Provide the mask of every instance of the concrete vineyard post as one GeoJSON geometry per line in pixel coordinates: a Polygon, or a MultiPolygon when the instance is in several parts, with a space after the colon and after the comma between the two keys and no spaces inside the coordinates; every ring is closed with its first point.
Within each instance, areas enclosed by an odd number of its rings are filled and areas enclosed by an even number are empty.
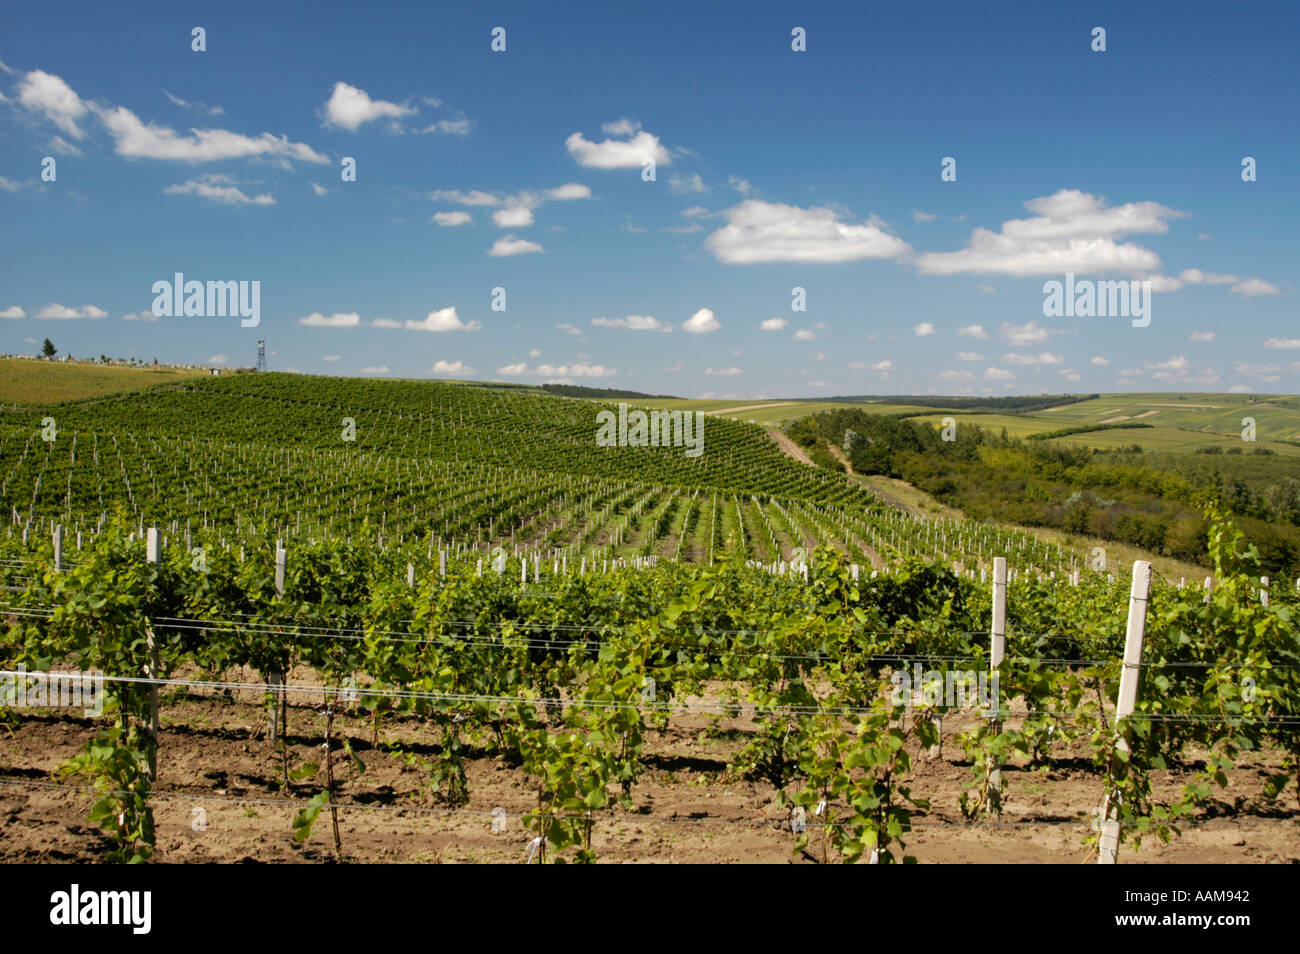
{"type": "Polygon", "coordinates": [[[55,571],[61,571],[63,567],[62,562],[63,536],[63,529],[60,524],[54,528],[52,537],[53,549],[53,563],[55,571]]]}
{"type": "Polygon", "coordinates": [[[415,568],[413,564],[408,562],[407,567],[407,584],[409,588],[415,588],[415,568]]]}
{"type": "MultiPolygon", "coordinates": [[[[994,561],[990,658],[990,668],[994,673],[999,669],[1005,657],[1007,574],[1006,558],[996,557],[994,561]]],[[[1001,815],[1001,771],[996,765],[989,765],[988,770],[988,806],[992,814],[1001,815]]],[[[1003,731],[999,712],[994,716],[992,730],[996,733],[1003,731]]],[[[1000,699],[992,698],[992,704],[1000,710],[1000,699]]]]}
{"type": "MultiPolygon", "coordinates": [[[[1151,564],[1146,561],[1134,561],[1123,663],[1115,715],[1118,749],[1127,752],[1128,746],[1120,731],[1123,721],[1131,716],[1136,704],[1151,578],[1151,564]]],[[[1099,843],[1098,864],[1116,864],[1119,842],[1119,824],[1118,809],[1108,794],[1103,804],[1101,837],[1099,843]]]]}
{"type": "MultiPolygon", "coordinates": [[[[271,684],[275,687],[269,722],[269,736],[271,741],[277,741],[283,733],[280,715],[286,704],[286,695],[284,689],[285,673],[273,672],[269,674],[271,684]]],[[[284,594],[287,553],[277,540],[275,555],[274,585],[277,597],[282,598],[284,594]]]]}
{"type": "MultiPolygon", "coordinates": [[[[151,683],[149,689],[148,697],[149,711],[149,724],[148,731],[151,741],[148,760],[148,775],[151,782],[156,780],[158,739],[160,730],[159,709],[159,692],[157,683],[151,683]]],[[[146,622],[146,648],[148,659],[146,670],[147,677],[152,680],[158,678],[161,668],[159,653],[155,634],[151,622],[146,622]]],[[[160,561],[160,546],[158,530],[154,527],[149,527],[146,545],[146,562],[158,567],[160,561]]]]}

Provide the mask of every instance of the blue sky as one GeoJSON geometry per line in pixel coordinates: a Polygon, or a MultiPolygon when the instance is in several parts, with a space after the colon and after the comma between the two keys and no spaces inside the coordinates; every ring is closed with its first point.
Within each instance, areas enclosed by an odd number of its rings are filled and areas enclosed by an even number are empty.
{"type": "Polygon", "coordinates": [[[1300,13],[1296,5],[1179,3],[1023,4],[469,5],[385,4],[382,17],[357,4],[5,4],[0,23],[0,352],[27,352],[47,336],[65,353],[251,366],[258,337],[267,339],[271,369],[314,373],[577,383],[692,396],[748,397],[883,393],[991,394],[1131,390],[1300,392],[1300,327],[1296,305],[1300,87],[1294,69],[1300,13]],[[1070,272],[1080,280],[1150,281],[1154,294],[1146,328],[1117,317],[1045,318],[1043,285],[1070,272]],[[179,272],[189,280],[260,281],[261,325],[244,328],[237,317],[153,317],[153,284],[179,272]],[[356,159],[356,182],[341,181],[342,158],[356,159]],[[1256,159],[1256,181],[1242,182],[1242,157],[1256,159]],[[941,181],[943,158],[956,159],[956,181],[941,181]],[[806,30],[806,51],[792,51],[792,28],[806,30]],[[505,28],[505,52],[491,50],[493,27],[505,28]],[[792,311],[792,288],[805,289],[806,311],[792,311]],[[206,51],[192,50],[193,27],[205,29],[206,51]],[[1106,29],[1106,52],[1092,50],[1096,26],[1106,29]],[[55,159],[55,181],[42,181],[43,158],[55,159]],[[505,311],[493,311],[493,288],[505,289],[505,311]],[[655,159],[654,181],[643,180],[643,159],[655,159]]]}

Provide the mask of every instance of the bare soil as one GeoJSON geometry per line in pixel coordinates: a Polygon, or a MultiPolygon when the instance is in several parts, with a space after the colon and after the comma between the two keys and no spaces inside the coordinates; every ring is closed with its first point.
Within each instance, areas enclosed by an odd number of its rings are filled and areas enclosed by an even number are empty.
{"type": "MultiPolygon", "coordinates": [[[[329,816],[323,812],[305,846],[294,844],[291,823],[296,810],[321,787],[318,779],[292,783],[289,793],[280,792],[281,764],[277,745],[264,738],[262,705],[250,692],[231,697],[175,694],[164,700],[158,783],[152,801],[157,827],[157,863],[232,862],[314,863],[334,861],[329,816]]],[[[536,806],[536,789],[522,771],[497,753],[473,751],[468,760],[470,803],[449,812],[430,791],[428,771],[390,751],[384,743],[396,741],[416,760],[436,752],[435,734],[424,721],[405,717],[383,723],[380,747],[372,747],[370,724],[360,714],[335,717],[335,759],[343,855],[348,862],[524,862],[530,837],[519,815],[536,806]],[[508,814],[506,831],[492,834],[490,812],[500,805],[508,814]],[[339,735],[348,737],[366,772],[340,752],[339,735]]],[[[616,808],[600,813],[592,845],[601,862],[724,863],[807,863],[820,853],[816,834],[809,853],[794,853],[788,811],[777,806],[771,784],[733,776],[726,767],[752,727],[749,719],[676,712],[666,732],[650,731],[631,809],[616,808]]],[[[905,851],[924,863],[1080,863],[1101,785],[1081,753],[1067,753],[1044,768],[1009,767],[1004,818],[999,822],[965,822],[957,800],[972,776],[951,734],[964,727],[950,716],[943,755],[932,759],[919,755],[907,785],[932,806],[915,814],[905,851]]],[[[108,850],[107,835],[85,821],[93,797],[84,779],[57,783],[50,774],[92,737],[98,721],[52,710],[26,710],[11,731],[0,729],[0,862],[94,862],[108,850]]],[[[1173,842],[1121,848],[1124,863],[1300,863],[1300,815],[1293,790],[1278,804],[1260,797],[1264,776],[1279,760],[1269,753],[1238,765],[1226,790],[1173,842]]],[[[323,715],[300,698],[289,710],[289,765],[322,760],[323,715]]],[[[1157,791],[1171,793],[1190,777],[1184,770],[1156,773],[1157,791]]]]}

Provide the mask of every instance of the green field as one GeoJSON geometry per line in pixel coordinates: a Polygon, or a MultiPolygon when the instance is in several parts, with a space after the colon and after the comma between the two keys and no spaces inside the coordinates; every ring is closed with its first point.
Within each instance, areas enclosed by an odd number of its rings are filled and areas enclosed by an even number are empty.
{"type": "Polygon", "coordinates": [[[31,359],[0,359],[0,403],[26,405],[50,404],[87,398],[191,379],[207,375],[207,371],[167,367],[136,367],[94,364],[89,362],[62,362],[31,359]]]}

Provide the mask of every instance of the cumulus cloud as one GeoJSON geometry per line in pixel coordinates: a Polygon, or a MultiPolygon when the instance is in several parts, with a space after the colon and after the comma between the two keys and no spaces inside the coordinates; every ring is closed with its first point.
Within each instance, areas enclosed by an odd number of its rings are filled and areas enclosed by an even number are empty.
{"type": "Polygon", "coordinates": [[[182,135],[167,127],[144,123],[131,111],[123,107],[97,110],[97,114],[115,141],[115,151],[123,156],[195,163],[254,157],[279,157],[327,165],[330,160],[307,145],[290,141],[287,137],[265,133],[252,137],[220,129],[192,129],[190,135],[182,135]]]}
{"type": "Polygon", "coordinates": [[[57,303],[49,303],[34,316],[38,319],[76,319],[80,318],[99,319],[107,316],[107,312],[93,305],[86,305],[79,308],[68,307],[57,303]]]}
{"type": "Polygon", "coordinates": [[[700,175],[697,173],[688,175],[673,175],[669,181],[670,191],[676,194],[701,193],[706,191],[706,187],[700,175]]]}
{"type": "Polygon", "coordinates": [[[326,125],[356,131],[362,124],[383,118],[398,118],[414,114],[419,111],[413,107],[370,97],[366,91],[342,82],[336,82],[331,96],[324,108],[326,125]]]}
{"type": "Polygon", "coordinates": [[[1108,367],[1110,363],[1109,359],[1099,356],[1095,356],[1090,359],[1090,363],[1095,366],[1104,367],[1108,367]]]}
{"type": "Polygon", "coordinates": [[[794,335],[794,340],[801,341],[811,341],[816,339],[816,335],[814,331],[810,329],[798,329],[794,335]]]}
{"type": "Polygon", "coordinates": [[[223,365],[228,362],[228,358],[223,354],[213,354],[208,360],[208,364],[213,365],[223,365]]]}
{"type": "Polygon", "coordinates": [[[481,328],[481,324],[475,320],[465,323],[458,317],[455,307],[447,307],[442,309],[429,312],[424,320],[407,320],[404,325],[408,329],[439,333],[457,331],[476,331],[481,328]]]}
{"type": "Polygon", "coordinates": [[[538,243],[517,238],[511,234],[498,239],[489,250],[488,254],[493,257],[505,257],[533,253],[544,253],[543,247],[538,243]]]}
{"type": "Polygon", "coordinates": [[[1269,349],[1278,349],[1289,350],[1300,349],[1300,338],[1291,338],[1271,337],[1262,342],[1263,347],[1269,349]]]}
{"type": "Polygon", "coordinates": [[[1165,234],[1169,228],[1166,220],[1186,215],[1150,200],[1111,207],[1105,199],[1074,189],[1063,189],[1052,195],[1029,200],[1023,204],[1035,217],[1005,221],[999,232],[978,228],[973,231],[968,247],[959,251],[923,253],[916,261],[920,272],[928,274],[978,273],[1023,276],[1066,273],[1091,273],[1114,270],[1130,273],[1155,271],[1161,263],[1157,254],[1136,244],[1116,242],[1119,237],[1134,233],[1165,234]]]}
{"type": "Polygon", "coordinates": [[[705,368],[705,374],[712,376],[732,376],[739,375],[743,373],[739,368],[733,366],[721,369],[705,368]]]}
{"type": "Polygon", "coordinates": [[[431,220],[440,226],[447,227],[453,227],[468,224],[472,224],[473,220],[471,215],[464,211],[452,211],[448,212],[439,212],[434,214],[431,220]]]}
{"type": "Polygon", "coordinates": [[[762,331],[770,332],[784,329],[788,324],[787,320],[780,317],[772,317],[761,322],[759,326],[762,331]]]}
{"type": "Polygon", "coordinates": [[[682,324],[683,330],[691,333],[700,334],[713,332],[721,329],[721,324],[717,320],[713,311],[707,308],[701,308],[682,324]]]}
{"type": "Polygon", "coordinates": [[[1245,297],[1252,297],[1264,295],[1271,296],[1283,294],[1277,285],[1258,279],[1249,279],[1232,286],[1229,290],[1232,293],[1241,295],[1245,297]]]}
{"type": "Polygon", "coordinates": [[[1023,346],[1045,342],[1049,336],[1049,331],[1041,326],[1035,320],[1023,325],[1016,325],[1005,321],[1001,326],[1001,335],[1014,346],[1023,346]]]}
{"type": "Polygon", "coordinates": [[[937,330],[933,324],[929,322],[923,322],[913,326],[913,330],[915,335],[920,337],[929,336],[937,334],[937,330]]]}
{"type": "Polygon", "coordinates": [[[987,334],[982,325],[976,324],[960,327],[955,334],[961,337],[969,337],[977,339],[987,339],[987,334]]]}
{"type": "Polygon", "coordinates": [[[502,204],[503,199],[495,194],[478,190],[473,190],[466,192],[459,190],[436,190],[427,194],[432,201],[447,201],[468,206],[496,206],[502,204]]]}
{"type": "Polygon", "coordinates": [[[355,327],[361,324],[359,313],[336,313],[328,316],[315,312],[297,320],[300,325],[315,327],[355,327]]]}
{"type": "Polygon", "coordinates": [[[622,120],[617,124],[606,124],[605,130],[607,134],[625,137],[618,139],[607,139],[600,142],[589,141],[579,132],[574,132],[564,142],[571,156],[583,167],[605,169],[642,168],[645,159],[652,159],[656,165],[671,165],[671,155],[656,136],[637,127],[635,133],[629,121],[622,120]]]}
{"type": "Polygon", "coordinates": [[[557,365],[544,363],[531,368],[523,362],[498,368],[498,373],[505,376],[527,376],[549,378],[577,378],[582,377],[593,378],[612,377],[618,375],[615,368],[579,362],[557,365]]]}
{"type": "Polygon", "coordinates": [[[326,362],[336,362],[340,360],[342,356],[338,354],[327,354],[322,356],[322,360],[326,362]]]}
{"type": "Polygon", "coordinates": [[[652,316],[631,315],[620,318],[597,317],[592,319],[591,324],[598,327],[617,328],[638,331],[658,331],[667,333],[672,331],[671,326],[665,325],[652,316]]]}
{"type": "Polygon", "coordinates": [[[1004,381],[1010,381],[1014,379],[1014,374],[1009,371],[995,367],[990,366],[986,371],[984,376],[987,380],[1004,381]]]}
{"type": "Polygon", "coordinates": [[[88,106],[61,77],[38,70],[33,70],[25,75],[18,87],[18,102],[29,110],[43,114],[46,118],[64,132],[78,140],[84,138],[85,132],[76,124],[88,111],[88,106]]]}
{"type": "Polygon", "coordinates": [[[322,197],[328,194],[329,190],[326,188],[314,182],[310,183],[310,185],[314,192],[318,197],[322,197]]]}
{"type": "Polygon", "coordinates": [[[442,374],[454,376],[467,375],[475,373],[475,369],[470,367],[460,360],[453,361],[437,360],[430,370],[432,374],[442,374]]]}
{"type": "Polygon", "coordinates": [[[122,315],[122,320],[133,321],[137,321],[156,322],[159,318],[150,311],[141,311],[136,313],[130,313],[122,315]]]}
{"type": "Polygon", "coordinates": [[[0,318],[17,319],[21,319],[26,317],[25,310],[19,306],[15,305],[7,308],[0,312],[0,318]]]}
{"type": "Polygon", "coordinates": [[[942,380],[949,381],[972,381],[976,378],[972,372],[964,370],[948,370],[943,372],[939,375],[942,380]]]}
{"type": "Polygon", "coordinates": [[[492,215],[494,223],[500,228],[521,228],[533,225],[535,220],[531,209],[521,204],[511,204],[495,211],[492,215]]]}
{"type": "Polygon", "coordinates": [[[865,224],[852,224],[841,221],[838,211],[827,207],[804,208],[754,199],[749,199],[724,212],[728,224],[707,236],[705,245],[719,261],[730,264],[749,264],[773,262],[836,263],[877,258],[897,258],[911,251],[907,243],[885,231],[875,216],[865,224]]]}
{"type": "Polygon", "coordinates": [[[891,360],[885,359],[874,363],[869,366],[870,370],[878,372],[887,372],[893,370],[894,365],[891,360]]]}
{"type": "Polygon", "coordinates": [[[957,361],[968,362],[983,362],[985,359],[983,355],[975,352],[960,352],[956,355],[957,361]]]}
{"type": "Polygon", "coordinates": [[[1006,363],[1024,366],[1054,365],[1063,364],[1064,358],[1062,354],[1056,354],[1045,352],[1041,352],[1037,354],[1023,354],[1012,352],[1002,356],[1001,360],[1006,363]]]}
{"type": "Polygon", "coordinates": [[[269,194],[265,193],[251,197],[230,182],[229,177],[222,176],[199,177],[163,189],[164,193],[171,195],[193,195],[223,204],[234,205],[255,205],[264,206],[276,204],[276,200],[269,194]]]}

